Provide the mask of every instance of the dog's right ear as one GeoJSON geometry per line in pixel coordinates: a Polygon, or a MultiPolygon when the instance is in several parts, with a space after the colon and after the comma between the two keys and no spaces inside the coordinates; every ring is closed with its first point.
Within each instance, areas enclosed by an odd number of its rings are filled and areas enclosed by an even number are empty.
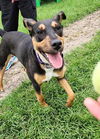
{"type": "Polygon", "coordinates": [[[30,31],[32,31],[32,29],[33,25],[37,22],[35,20],[28,18],[24,18],[23,21],[24,26],[30,31]]]}
{"type": "Polygon", "coordinates": [[[52,18],[55,20],[56,20],[61,23],[63,19],[64,21],[66,18],[66,16],[64,12],[62,11],[60,11],[57,15],[52,18]]]}

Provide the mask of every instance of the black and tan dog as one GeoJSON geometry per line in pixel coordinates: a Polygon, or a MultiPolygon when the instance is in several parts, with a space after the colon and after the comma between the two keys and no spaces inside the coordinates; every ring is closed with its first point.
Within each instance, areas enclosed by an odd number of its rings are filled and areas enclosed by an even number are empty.
{"type": "Polygon", "coordinates": [[[56,16],[51,19],[37,22],[31,19],[24,19],[24,23],[25,27],[27,27],[31,34],[32,38],[30,36],[20,32],[16,32],[12,31],[13,32],[6,32],[2,30],[0,30],[0,35],[2,36],[2,40],[0,46],[0,90],[3,91],[3,77],[5,69],[6,66],[10,57],[10,54],[15,55],[18,59],[24,66],[26,69],[29,79],[31,80],[36,92],[36,96],[38,101],[44,106],[45,106],[49,105],[45,102],[42,92],[40,88],[42,83],[49,80],[53,77],[56,77],[61,86],[64,88],[68,95],[66,106],[71,106],[72,103],[74,99],[74,94],[70,86],[64,77],[65,71],[64,61],[63,58],[62,54],[64,42],[63,37],[63,28],[61,24],[61,21],[66,18],[65,14],[63,12],[59,12],[56,16]]]}

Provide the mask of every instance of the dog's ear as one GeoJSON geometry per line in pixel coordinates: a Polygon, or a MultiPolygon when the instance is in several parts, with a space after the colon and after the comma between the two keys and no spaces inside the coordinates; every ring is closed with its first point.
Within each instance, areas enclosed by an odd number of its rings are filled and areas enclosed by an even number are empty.
{"type": "Polygon", "coordinates": [[[55,15],[53,19],[56,20],[61,23],[63,19],[64,21],[66,18],[66,16],[64,12],[62,11],[60,11],[56,16],[55,15]]]}
{"type": "Polygon", "coordinates": [[[24,26],[30,31],[32,31],[32,29],[33,25],[37,22],[35,20],[28,18],[24,18],[23,21],[24,26]]]}

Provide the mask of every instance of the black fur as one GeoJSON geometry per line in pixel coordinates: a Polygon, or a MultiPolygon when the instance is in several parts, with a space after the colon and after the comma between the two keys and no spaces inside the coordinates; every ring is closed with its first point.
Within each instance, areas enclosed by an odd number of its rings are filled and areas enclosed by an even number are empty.
{"type": "MultiPolygon", "coordinates": [[[[24,19],[24,24],[28,29],[30,32],[32,36],[30,37],[29,35],[19,32],[16,31],[6,32],[0,29],[0,35],[2,38],[0,46],[0,70],[2,70],[4,66],[8,56],[9,55],[11,54],[17,57],[19,61],[23,64],[26,69],[27,74],[33,85],[36,91],[37,94],[38,92],[38,97],[37,97],[42,104],[45,105],[47,105],[46,104],[42,95],[42,93],[40,89],[41,82],[38,81],[38,78],[41,80],[41,77],[43,82],[45,78],[46,80],[45,72],[46,74],[45,66],[41,65],[37,57],[36,52],[37,50],[43,56],[49,53],[49,55],[60,54],[62,57],[63,43],[63,28],[61,24],[61,20],[66,19],[65,13],[61,12],[59,14],[52,19],[50,19],[42,21],[37,22],[32,19],[24,19]],[[34,75],[38,76],[39,77],[37,78],[34,77],[34,75]],[[33,41],[32,39],[33,37],[33,41]],[[34,40],[35,38],[35,42],[34,40]],[[35,43],[35,47],[34,45],[35,43]]],[[[62,63],[61,66],[57,70],[55,66],[54,72],[58,73],[59,76],[58,78],[61,80],[63,80],[64,79],[63,70],[64,65],[62,63]],[[60,74],[61,71],[63,73],[61,74],[60,74]],[[60,71],[59,74],[58,72],[59,71],[60,71]]],[[[51,64],[53,67],[52,63],[48,63],[51,64]]],[[[50,62],[48,58],[47,60],[50,62]]]]}
{"type": "Polygon", "coordinates": [[[7,32],[1,29],[0,30],[0,35],[1,37],[7,32]]]}
{"type": "Polygon", "coordinates": [[[6,61],[9,54],[15,55],[18,59],[24,66],[26,68],[27,72],[28,75],[33,84],[34,88],[39,92],[40,91],[40,87],[39,86],[36,82],[33,77],[34,73],[36,73],[40,74],[40,75],[45,73],[45,72],[40,66],[40,64],[39,64],[36,56],[35,53],[33,46],[31,37],[28,35],[20,32],[16,32],[12,31],[13,32],[6,32],[5,34],[2,33],[4,32],[0,30],[0,35],[2,35],[3,34],[3,36],[0,46],[0,69],[2,69],[6,61]]]}

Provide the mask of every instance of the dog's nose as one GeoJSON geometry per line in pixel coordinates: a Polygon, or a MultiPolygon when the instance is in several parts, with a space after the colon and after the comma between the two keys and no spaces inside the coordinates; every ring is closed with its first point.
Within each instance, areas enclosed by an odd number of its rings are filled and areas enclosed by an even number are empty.
{"type": "Polygon", "coordinates": [[[57,40],[53,40],[51,43],[51,44],[53,48],[53,49],[58,50],[61,48],[62,42],[61,41],[56,39],[57,40]]]}

